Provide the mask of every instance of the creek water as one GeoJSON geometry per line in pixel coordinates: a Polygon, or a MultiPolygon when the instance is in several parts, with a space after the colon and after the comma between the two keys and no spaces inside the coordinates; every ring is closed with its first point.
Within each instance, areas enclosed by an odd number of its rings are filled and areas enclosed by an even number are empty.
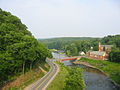
{"type": "MultiPolygon", "coordinates": [[[[79,65],[71,63],[75,60],[71,61],[65,61],[63,62],[65,66],[78,67],[83,68],[84,69],[83,74],[83,78],[85,82],[86,88],[85,86],[85,90],[120,90],[117,86],[114,85],[114,84],[105,74],[98,70],[93,68],[88,67],[84,65],[80,65],[79,63],[79,65]]],[[[60,58],[58,59],[66,57],[66,55],[60,55],[56,53],[54,53],[53,57],[56,58],[60,58]]]]}

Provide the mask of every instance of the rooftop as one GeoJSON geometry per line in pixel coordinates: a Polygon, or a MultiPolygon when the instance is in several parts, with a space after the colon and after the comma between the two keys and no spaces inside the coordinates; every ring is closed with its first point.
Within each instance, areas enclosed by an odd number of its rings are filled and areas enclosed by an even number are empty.
{"type": "Polygon", "coordinates": [[[100,46],[106,47],[110,47],[110,48],[114,46],[112,45],[102,45],[100,46]]]}
{"type": "Polygon", "coordinates": [[[97,55],[102,56],[107,53],[104,51],[90,51],[90,54],[94,54],[97,55]]]}

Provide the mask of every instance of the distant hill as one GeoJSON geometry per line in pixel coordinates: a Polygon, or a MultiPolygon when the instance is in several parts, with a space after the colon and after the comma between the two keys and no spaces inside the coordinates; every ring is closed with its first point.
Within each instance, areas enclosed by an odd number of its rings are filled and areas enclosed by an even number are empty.
{"type": "Polygon", "coordinates": [[[100,40],[100,38],[84,37],[60,37],[58,38],[54,38],[42,39],[38,39],[39,41],[43,43],[50,49],[63,49],[64,46],[71,43],[84,41],[88,42],[86,41],[100,40]]]}
{"type": "Polygon", "coordinates": [[[60,37],[56,38],[52,38],[42,39],[37,39],[44,42],[49,41],[49,42],[56,41],[69,41],[82,40],[90,40],[101,39],[99,38],[87,37],[60,37]]]}
{"type": "MultiPolygon", "coordinates": [[[[88,37],[63,37],[53,38],[41,39],[37,39],[40,41],[44,43],[48,48],[53,49],[53,48],[58,49],[62,49],[63,47],[64,46],[68,44],[75,43],[76,43],[76,42],[80,44],[82,42],[83,44],[83,40],[84,41],[88,43],[91,43],[91,46],[93,46],[97,48],[99,42],[101,42],[103,44],[109,45],[113,45],[117,47],[118,48],[120,48],[120,35],[119,34],[117,35],[109,35],[102,38],[88,37]]],[[[95,50],[97,50],[96,48],[95,50]]]]}

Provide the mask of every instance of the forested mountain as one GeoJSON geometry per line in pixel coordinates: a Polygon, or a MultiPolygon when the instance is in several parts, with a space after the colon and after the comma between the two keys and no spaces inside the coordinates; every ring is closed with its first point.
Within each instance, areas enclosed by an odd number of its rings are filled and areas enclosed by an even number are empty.
{"type": "Polygon", "coordinates": [[[9,12],[3,11],[1,8],[0,10],[0,85],[5,82],[11,79],[11,77],[17,74],[23,73],[27,70],[30,70],[36,63],[44,61],[46,58],[47,57],[51,56],[50,52],[47,49],[44,45],[37,41],[27,29],[27,28],[21,21],[18,17],[14,16],[9,12]]]}

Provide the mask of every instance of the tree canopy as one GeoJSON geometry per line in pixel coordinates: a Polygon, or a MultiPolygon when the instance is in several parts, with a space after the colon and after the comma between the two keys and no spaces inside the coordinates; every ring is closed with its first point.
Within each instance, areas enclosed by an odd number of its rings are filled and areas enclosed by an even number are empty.
{"type": "Polygon", "coordinates": [[[15,75],[22,72],[23,72],[24,74],[25,70],[31,69],[36,63],[40,62],[45,61],[46,57],[52,56],[51,55],[48,49],[41,43],[36,40],[32,35],[30,31],[28,31],[26,25],[22,24],[21,20],[17,17],[13,15],[9,12],[3,11],[1,8],[0,11],[0,84],[1,84],[5,81],[10,80],[11,76],[15,75]]]}

